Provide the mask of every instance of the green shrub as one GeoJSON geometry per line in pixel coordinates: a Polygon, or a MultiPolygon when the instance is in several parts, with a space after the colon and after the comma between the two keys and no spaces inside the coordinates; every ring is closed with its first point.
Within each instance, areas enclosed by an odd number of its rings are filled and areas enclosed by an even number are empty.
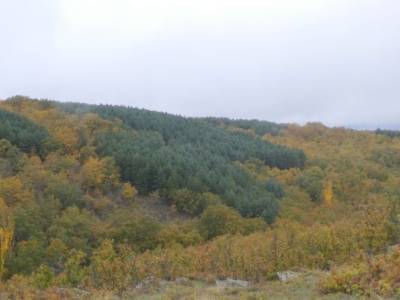
{"type": "Polygon", "coordinates": [[[33,284],[34,286],[40,289],[44,289],[50,287],[52,282],[54,278],[54,273],[52,269],[46,265],[42,265],[32,274],[33,284]]]}

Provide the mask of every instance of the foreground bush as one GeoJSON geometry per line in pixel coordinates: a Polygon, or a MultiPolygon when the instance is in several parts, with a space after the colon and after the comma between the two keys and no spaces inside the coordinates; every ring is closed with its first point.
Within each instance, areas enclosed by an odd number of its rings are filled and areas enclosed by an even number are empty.
{"type": "Polygon", "coordinates": [[[360,263],[349,265],[345,265],[331,272],[329,276],[328,276],[321,281],[321,290],[326,293],[332,293],[341,292],[351,294],[370,296],[373,292],[386,297],[400,296],[400,247],[398,246],[388,253],[371,258],[366,258],[360,263]]]}
{"type": "Polygon", "coordinates": [[[305,267],[313,269],[328,269],[335,264],[342,264],[364,252],[377,253],[391,244],[393,240],[391,224],[383,211],[377,212],[366,218],[361,214],[359,218],[339,221],[332,224],[307,226],[289,221],[281,221],[273,229],[244,236],[239,234],[219,236],[207,243],[186,248],[176,247],[145,252],[135,258],[134,267],[135,279],[141,280],[149,276],[171,279],[182,276],[202,279],[206,278],[210,279],[231,277],[257,281],[264,280],[267,274],[296,267],[305,267]]]}

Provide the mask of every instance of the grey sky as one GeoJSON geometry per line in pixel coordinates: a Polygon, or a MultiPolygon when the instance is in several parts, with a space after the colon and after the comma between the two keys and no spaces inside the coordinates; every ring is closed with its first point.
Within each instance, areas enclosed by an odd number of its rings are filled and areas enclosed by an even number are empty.
{"type": "Polygon", "coordinates": [[[255,118],[281,122],[321,121],[330,125],[375,126],[387,127],[400,125],[400,0],[150,0],[0,0],[0,99],[17,94],[68,101],[123,104],[191,116],[223,116],[237,118],[255,118]]]}

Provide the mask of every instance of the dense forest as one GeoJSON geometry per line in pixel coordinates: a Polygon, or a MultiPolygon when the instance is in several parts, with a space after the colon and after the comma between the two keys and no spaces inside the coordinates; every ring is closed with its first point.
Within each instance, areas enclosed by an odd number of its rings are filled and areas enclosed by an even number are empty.
{"type": "Polygon", "coordinates": [[[234,120],[223,118],[189,118],[131,107],[66,103],[16,96],[0,102],[0,287],[11,299],[40,298],[58,299],[55,290],[77,288],[90,291],[110,291],[121,297],[150,277],[170,281],[181,277],[208,282],[229,277],[260,283],[276,280],[277,272],[298,268],[320,271],[324,274],[318,284],[318,293],[342,293],[369,296],[374,294],[385,297],[399,295],[400,270],[394,267],[399,260],[400,220],[399,216],[400,180],[400,134],[394,130],[358,131],[341,128],[330,128],[318,123],[310,123],[304,126],[253,120],[234,120]]]}

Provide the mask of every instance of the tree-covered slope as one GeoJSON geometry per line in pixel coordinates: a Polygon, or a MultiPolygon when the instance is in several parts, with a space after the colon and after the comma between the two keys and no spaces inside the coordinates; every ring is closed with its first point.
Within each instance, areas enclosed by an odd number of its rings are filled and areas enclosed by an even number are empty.
{"type": "MultiPolygon", "coordinates": [[[[304,166],[305,159],[304,155],[301,151],[284,147],[267,142],[258,137],[254,137],[243,133],[225,130],[218,125],[218,119],[208,119],[186,118],[179,116],[140,109],[120,106],[102,105],[91,105],[71,103],[59,103],[59,107],[69,112],[75,113],[84,112],[94,112],[107,119],[113,120],[117,119],[122,120],[123,124],[129,128],[142,131],[153,131],[159,133],[165,143],[169,145],[178,144],[190,144],[199,148],[203,151],[208,151],[215,155],[223,156],[232,161],[237,160],[242,161],[247,160],[252,158],[262,160],[268,165],[273,167],[284,168],[300,167],[304,166]]],[[[267,122],[255,121],[250,121],[256,129],[258,122],[263,129],[261,133],[278,133],[279,125],[267,122]]],[[[231,121],[232,124],[239,125],[247,121],[231,121]]],[[[229,124],[226,118],[223,122],[229,124]]],[[[247,128],[251,128],[250,124],[247,128]]]]}
{"type": "Polygon", "coordinates": [[[236,128],[245,130],[255,134],[262,137],[267,134],[277,135],[280,131],[286,127],[286,125],[266,121],[241,119],[217,118],[212,117],[204,118],[207,122],[220,126],[222,126],[234,129],[236,128]]]}
{"type": "Polygon", "coordinates": [[[38,153],[36,154],[44,155],[48,149],[49,145],[49,135],[46,129],[22,116],[13,112],[5,111],[7,110],[0,109],[0,139],[7,139],[13,144],[19,147],[23,151],[28,153],[33,152],[38,153]],[[46,141],[48,142],[46,145],[46,141]]]}
{"type": "MultiPolygon", "coordinates": [[[[75,103],[58,103],[58,107],[72,114],[79,114],[91,112],[109,120],[121,120],[125,130],[118,133],[109,132],[96,136],[96,147],[97,153],[103,156],[110,156],[114,158],[121,171],[122,178],[131,182],[144,194],[158,190],[167,201],[174,202],[174,196],[177,190],[188,189],[194,194],[210,192],[221,197],[224,203],[234,207],[240,211],[242,215],[251,217],[260,216],[271,222],[278,212],[279,200],[262,185],[246,174],[235,162],[242,162],[256,159],[271,167],[285,168],[303,168],[305,161],[305,157],[302,151],[273,144],[263,140],[259,137],[240,132],[234,132],[224,129],[213,121],[205,119],[188,118],[133,108],[119,106],[74,104],[75,103]]],[[[201,208],[192,210],[189,206],[185,211],[201,212],[201,208]]],[[[276,131],[279,125],[271,126],[271,131],[276,131]]],[[[195,206],[205,207],[206,203],[197,203],[195,206]]]]}

